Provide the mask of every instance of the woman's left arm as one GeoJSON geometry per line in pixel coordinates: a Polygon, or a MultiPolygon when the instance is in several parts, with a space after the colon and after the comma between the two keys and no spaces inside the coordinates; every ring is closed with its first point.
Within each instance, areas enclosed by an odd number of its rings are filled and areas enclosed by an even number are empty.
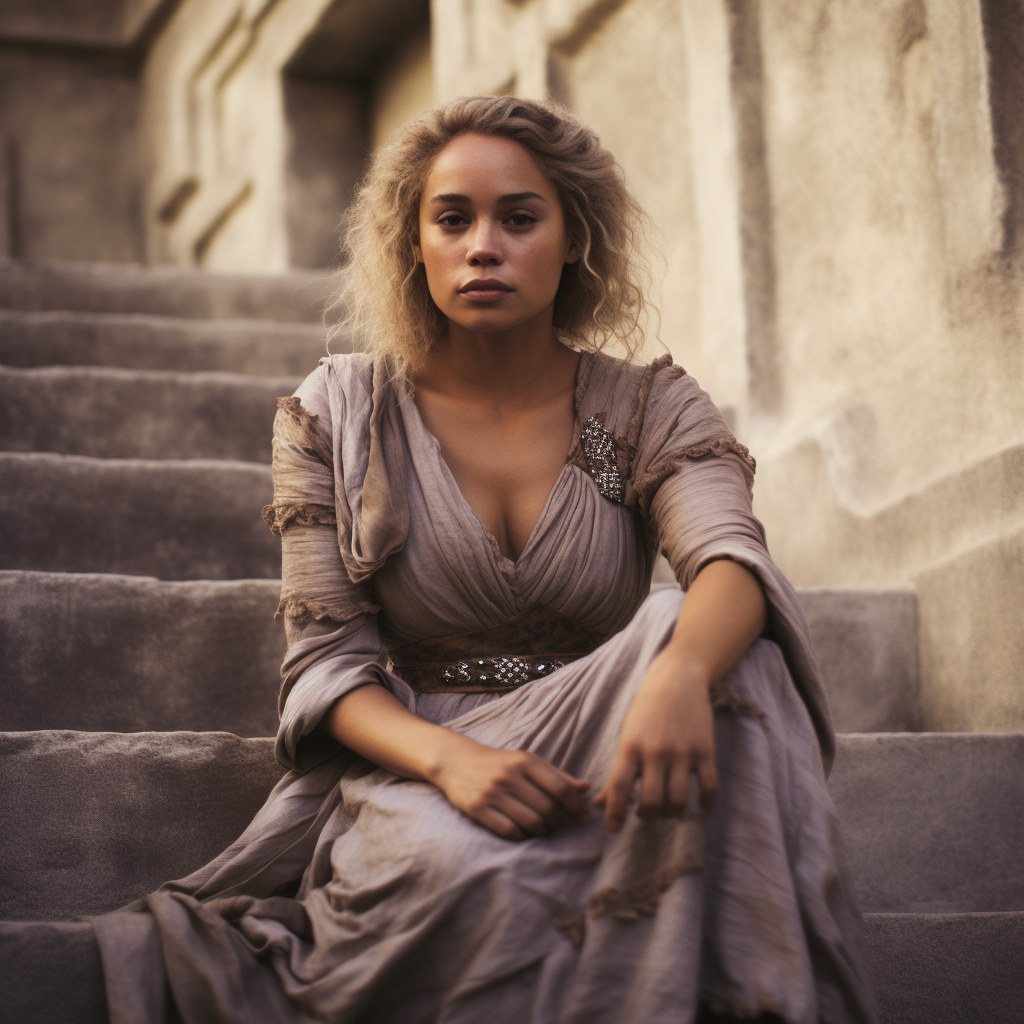
{"type": "Polygon", "coordinates": [[[733,666],[766,626],[767,605],[761,584],[749,570],[729,559],[717,559],[705,565],[690,585],[670,643],[656,656],[624,719],[616,756],[609,778],[594,802],[605,807],[605,823],[612,832],[620,828],[635,779],[641,778],[638,812],[641,817],[683,814],[687,806],[691,772],[698,775],[701,805],[710,808],[717,790],[710,688],[733,666]]]}

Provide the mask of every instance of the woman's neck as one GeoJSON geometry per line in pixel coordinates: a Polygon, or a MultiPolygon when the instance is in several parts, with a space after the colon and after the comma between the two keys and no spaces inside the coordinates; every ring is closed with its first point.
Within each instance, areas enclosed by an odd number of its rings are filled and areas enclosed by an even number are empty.
{"type": "Polygon", "coordinates": [[[503,407],[522,407],[542,403],[565,388],[574,378],[579,355],[558,341],[548,316],[545,323],[528,322],[508,331],[488,333],[470,331],[450,321],[446,334],[431,351],[423,368],[416,376],[418,383],[454,396],[471,395],[478,399],[486,395],[495,405],[503,407]]]}

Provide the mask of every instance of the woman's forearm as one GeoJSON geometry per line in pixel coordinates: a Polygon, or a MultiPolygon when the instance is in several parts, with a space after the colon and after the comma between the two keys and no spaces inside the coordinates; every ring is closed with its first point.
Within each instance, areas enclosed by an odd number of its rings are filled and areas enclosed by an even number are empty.
{"type": "Polygon", "coordinates": [[[565,811],[579,821],[586,821],[589,815],[584,795],[589,785],[526,751],[491,748],[414,715],[381,685],[371,684],[359,687],[334,703],[321,726],[338,741],[380,766],[406,778],[430,782],[437,786],[453,806],[506,840],[546,835],[558,826],[560,812],[565,811]]]}
{"type": "Polygon", "coordinates": [[[732,560],[720,559],[709,563],[700,571],[689,589],[667,650],[682,662],[710,687],[733,666],[766,626],[767,604],[760,582],[750,571],[732,560]]]}
{"type": "Polygon", "coordinates": [[[433,782],[454,751],[474,743],[457,733],[429,722],[412,713],[382,685],[368,684],[355,689],[334,703],[323,719],[320,727],[345,746],[378,765],[406,778],[433,782]]]}

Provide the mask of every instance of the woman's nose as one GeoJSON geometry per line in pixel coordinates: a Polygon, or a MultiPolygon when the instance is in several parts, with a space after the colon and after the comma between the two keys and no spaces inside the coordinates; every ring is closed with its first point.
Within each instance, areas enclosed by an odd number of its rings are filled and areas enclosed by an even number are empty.
{"type": "Polygon", "coordinates": [[[474,227],[470,236],[470,244],[467,253],[467,262],[471,265],[498,264],[502,262],[502,254],[497,237],[496,226],[482,218],[474,227]]]}

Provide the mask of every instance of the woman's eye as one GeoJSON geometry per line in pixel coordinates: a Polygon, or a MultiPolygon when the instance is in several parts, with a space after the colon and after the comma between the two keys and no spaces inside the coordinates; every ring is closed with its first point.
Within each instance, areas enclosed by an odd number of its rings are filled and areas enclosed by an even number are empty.
{"type": "Polygon", "coordinates": [[[446,227],[457,227],[462,223],[464,219],[460,214],[452,213],[440,217],[438,223],[446,227]]]}
{"type": "Polygon", "coordinates": [[[520,227],[524,227],[535,221],[534,217],[528,214],[522,213],[511,214],[508,220],[513,226],[520,227]]]}

